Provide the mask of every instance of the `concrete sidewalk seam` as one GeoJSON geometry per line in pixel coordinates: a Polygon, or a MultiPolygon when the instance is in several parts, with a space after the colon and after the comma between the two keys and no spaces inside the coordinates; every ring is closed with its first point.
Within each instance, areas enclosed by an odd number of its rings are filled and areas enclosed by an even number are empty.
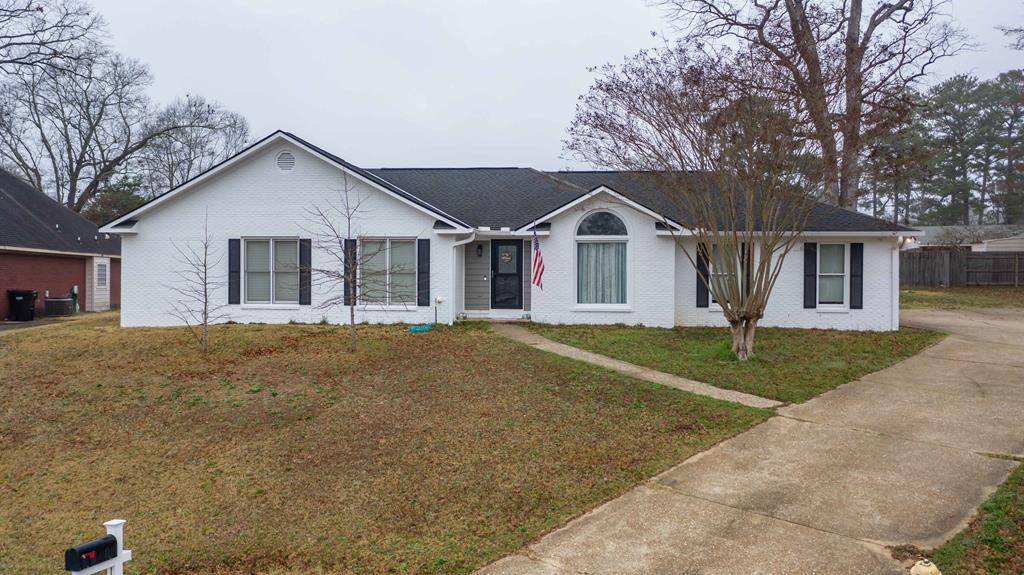
{"type": "Polygon", "coordinates": [[[1012,454],[995,452],[986,452],[968,449],[954,445],[918,439],[909,436],[884,433],[869,429],[850,426],[838,425],[798,417],[779,412],[776,417],[792,420],[797,422],[820,426],[832,429],[847,430],[872,436],[893,439],[922,445],[943,448],[983,456],[1024,461],[1024,458],[1012,454]]]}
{"type": "Polygon", "coordinates": [[[822,533],[874,546],[880,549],[886,549],[886,545],[882,542],[860,538],[838,532],[776,516],[755,510],[732,505],[684,491],[674,486],[658,482],[653,478],[646,483],[654,484],[663,489],[668,490],[679,496],[692,498],[715,505],[758,516],[822,533]]]}

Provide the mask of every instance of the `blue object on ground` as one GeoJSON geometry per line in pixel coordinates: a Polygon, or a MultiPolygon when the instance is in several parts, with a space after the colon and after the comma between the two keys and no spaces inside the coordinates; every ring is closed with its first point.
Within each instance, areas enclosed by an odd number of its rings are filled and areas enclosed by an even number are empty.
{"type": "Polygon", "coordinates": [[[408,330],[411,333],[419,333],[429,331],[432,329],[433,325],[432,323],[426,323],[428,324],[414,325],[409,327],[408,330]]]}

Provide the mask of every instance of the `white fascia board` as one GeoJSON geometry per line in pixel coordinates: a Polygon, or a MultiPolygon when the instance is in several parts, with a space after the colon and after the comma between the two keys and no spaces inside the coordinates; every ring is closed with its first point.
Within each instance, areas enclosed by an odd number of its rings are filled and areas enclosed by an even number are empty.
{"type": "Polygon", "coordinates": [[[268,147],[283,141],[302,149],[352,176],[358,180],[420,211],[466,232],[470,229],[432,206],[428,208],[392,191],[378,182],[353,171],[317,150],[281,132],[276,132],[249,148],[189,181],[103,226],[100,231],[106,233],[133,233],[114,229],[117,224],[142,214],[167,202],[237,164],[252,155],[268,147]]]}
{"type": "Polygon", "coordinates": [[[611,188],[602,185],[572,201],[546,214],[533,222],[519,228],[516,232],[521,232],[526,231],[535,225],[543,223],[572,208],[602,193],[609,195],[626,205],[650,217],[656,221],[672,226],[676,230],[683,230],[683,226],[672,220],[647,208],[640,204],[624,196],[611,188]]]}
{"type": "Polygon", "coordinates": [[[117,254],[111,254],[84,252],[77,252],[21,247],[0,245],[0,252],[13,252],[31,254],[56,255],[63,256],[86,257],[103,257],[115,259],[120,259],[121,256],[117,254]]]}
{"type": "Polygon", "coordinates": [[[916,237],[923,236],[925,232],[919,231],[826,231],[809,231],[801,234],[808,237],[820,236],[827,237],[843,236],[852,237],[916,237]]]}

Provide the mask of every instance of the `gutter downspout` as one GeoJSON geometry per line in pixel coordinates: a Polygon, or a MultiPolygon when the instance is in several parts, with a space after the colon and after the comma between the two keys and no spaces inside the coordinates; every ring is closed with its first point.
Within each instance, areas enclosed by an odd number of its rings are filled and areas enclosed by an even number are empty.
{"type": "MultiPolygon", "coordinates": [[[[453,296],[455,291],[459,289],[457,282],[457,247],[465,245],[474,241],[477,233],[474,228],[467,239],[455,241],[452,245],[452,276],[453,296]]],[[[453,298],[452,307],[451,323],[453,324],[459,312],[454,304],[456,300],[453,298]]],[[[464,300],[465,294],[463,293],[462,307],[464,307],[464,300]]],[[[464,292],[464,284],[462,288],[464,292]]]]}

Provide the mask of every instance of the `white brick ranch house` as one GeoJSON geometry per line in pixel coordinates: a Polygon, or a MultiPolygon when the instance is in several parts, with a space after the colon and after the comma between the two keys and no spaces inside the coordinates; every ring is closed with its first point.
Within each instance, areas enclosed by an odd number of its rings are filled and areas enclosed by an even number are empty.
{"type": "MultiPolygon", "coordinates": [[[[101,231],[122,236],[123,280],[121,322],[123,326],[160,326],[180,323],[170,312],[175,299],[177,247],[202,238],[205,220],[222,255],[216,297],[229,319],[238,322],[346,322],[347,308],[322,308],[330,291],[307,271],[332,265],[330,256],[316,249],[310,207],[339,203],[343,172],[362,203],[353,250],[372,246],[380,256],[365,264],[384,269],[388,288],[378,294],[354,294],[358,321],[419,323],[437,320],[448,323],[462,317],[524,318],[551,323],[618,323],[665,327],[726,325],[689,260],[677,246],[665,224],[683,228],[636,179],[619,172],[543,172],[526,168],[400,169],[361,169],[291,134],[278,131],[203,174],[103,226],[101,231]],[[535,224],[546,266],[543,289],[530,285],[531,243],[535,224]]],[[[761,325],[869,330],[898,330],[898,247],[900,238],[916,231],[822,203],[815,207],[801,245],[788,255],[761,325]]]]}

